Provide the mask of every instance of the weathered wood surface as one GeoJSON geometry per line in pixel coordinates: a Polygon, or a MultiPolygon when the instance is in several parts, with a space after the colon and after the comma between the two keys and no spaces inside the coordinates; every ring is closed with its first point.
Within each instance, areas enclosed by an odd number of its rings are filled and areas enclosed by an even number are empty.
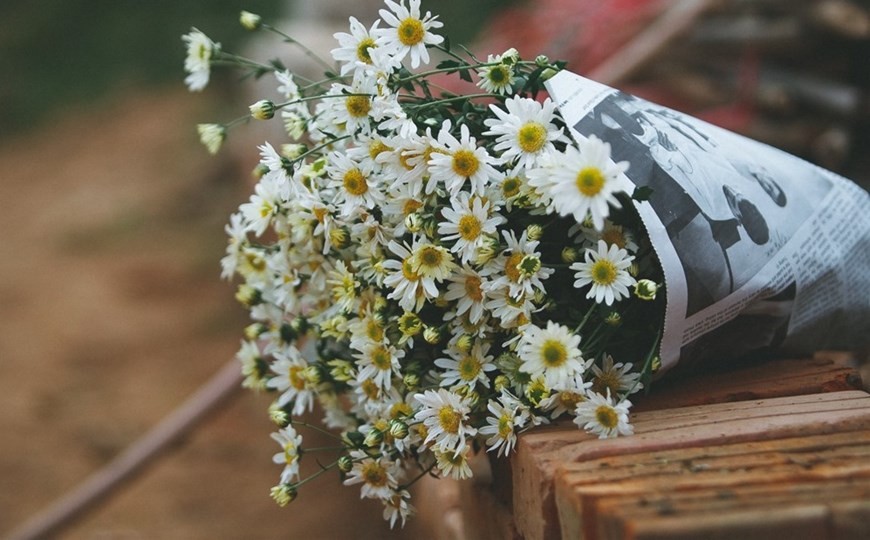
{"type": "Polygon", "coordinates": [[[557,476],[568,473],[573,466],[598,459],[626,456],[629,461],[633,455],[671,450],[691,453],[707,447],[739,443],[750,444],[813,435],[833,435],[870,429],[870,395],[862,391],[838,392],[695,406],[640,412],[634,416],[635,436],[604,440],[595,439],[571,426],[555,426],[530,432],[521,437],[512,464],[513,488],[513,512],[517,528],[526,540],[560,537],[560,530],[554,482],[557,476]]]}

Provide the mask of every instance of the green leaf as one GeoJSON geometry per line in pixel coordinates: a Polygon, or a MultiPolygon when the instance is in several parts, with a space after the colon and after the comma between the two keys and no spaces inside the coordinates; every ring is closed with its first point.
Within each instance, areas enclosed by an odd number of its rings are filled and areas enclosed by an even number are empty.
{"type": "Polygon", "coordinates": [[[636,187],[632,195],[632,199],[640,202],[645,201],[649,199],[654,190],[649,186],[640,186],[636,187]]]}
{"type": "Polygon", "coordinates": [[[449,59],[444,60],[437,65],[436,68],[437,69],[458,68],[461,64],[455,60],[449,59]]]}

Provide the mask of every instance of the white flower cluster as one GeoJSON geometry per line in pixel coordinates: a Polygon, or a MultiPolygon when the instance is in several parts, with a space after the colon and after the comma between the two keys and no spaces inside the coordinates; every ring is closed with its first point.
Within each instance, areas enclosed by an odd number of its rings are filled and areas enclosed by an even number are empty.
{"type": "MultiPolygon", "coordinates": [[[[339,74],[321,82],[301,84],[287,70],[274,72],[283,103],[254,104],[254,117],[281,115],[291,142],[278,147],[261,145],[260,177],[253,194],[230,219],[223,276],[243,279],[237,296],[253,317],[238,355],[247,386],[276,392],[271,415],[283,428],[273,436],[283,449],[274,459],[285,468],[272,496],[283,505],[294,498],[299,481],[300,415],[321,406],[326,427],[340,432],[342,451],[336,463],[348,484],[361,484],[361,496],[382,500],[386,520],[403,522],[412,510],[407,489],[415,476],[428,472],[456,478],[470,477],[469,454],[481,447],[505,456],[516,446],[518,432],[566,414],[579,426],[603,438],[630,433],[627,396],[643,387],[641,380],[653,364],[663,305],[654,298],[660,271],[630,203],[631,188],[623,174],[629,164],[612,162],[608,145],[593,137],[573,143],[551,100],[534,100],[547,73],[560,67],[544,59],[523,62],[514,49],[483,63],[454,54],[433,31],[443,26],[428,12],[421,16],[420,0],[398,3],[388,0],[380,18],[369,29],[352,17],[349,32],[336,34],[339,46],[331,52],[339,74]],[[445,71],[476,78],[485,95],[435,94],[428,77],[445,71]],[[418,73],[409,70],[428,63],[433,47],[448,57],[436,69],[418,73]],[[632,290],[645,277],[642,297],[632,290]]],[[[200,128],[211,150],[224,139],[225,129],[200,128]]],[[[212,41],[193,34],[188,41],[197,60],[210,58],[199,49],[212,41]]],[[[194,74],[208,71],[191,59],[194,74]]]]}

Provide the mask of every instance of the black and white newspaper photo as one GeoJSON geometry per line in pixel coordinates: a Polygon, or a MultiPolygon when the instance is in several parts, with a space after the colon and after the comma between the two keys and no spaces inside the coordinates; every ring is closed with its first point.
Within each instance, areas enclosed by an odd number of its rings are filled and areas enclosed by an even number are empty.
{"type": "Polygon", "coordinates": [[[625,175],[635,186],[651,188],[649,200],[636,205],[664,269],[667,292],[667,313],[661,353],[663,367],[670,368],[677,362],[701,362],[709,356],[739,356],[751,351],[784,347],[799,350],[804,342],[846,346],[839,339],[866,322],[870,313],[868,258],[870,251],[870,199],[864,190],[847,180],[789,154],[686,115],[565,71],[548,80],[548,87],[574,137],[593,134],[611,146],[611,159],[630,163],[625,175]]]}

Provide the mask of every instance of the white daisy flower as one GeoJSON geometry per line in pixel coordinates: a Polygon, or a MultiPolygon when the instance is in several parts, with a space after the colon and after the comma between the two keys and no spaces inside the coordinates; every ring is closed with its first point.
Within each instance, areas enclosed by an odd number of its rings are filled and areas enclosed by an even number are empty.
{"type": "Polygon", "coordinates": [[[460,454],[467,448],[466,438],[473,437],[477,434],[477,430],[468,423],[468,418],[471,408],[468,399],[444,389],[429,390],[424,393],[415,394],[414,399],[423,407],[415,414],[415,420],[422,422],[429,432],[423,444],[433,443],[435,449],[445,452],[453,452],[455,456],[460,454]]]}
{"type": "Polygon", "coordinates": [[[468,461],[470,448],[467,448],[459,454],[451,451],[443,451],[435,450],[434,452],[437,467],[442,477],[449,477],[457,480],[461,480],[471,478],[473,474],[468,461]]]}
{"type": "Polygon", "coordinates": [[[629,274],[628,269],[635,257],[628,255],[627,251],[614,245],[608,246],[603,240],[599,240],[597,252],[587,248],[584,262],[575,262],[569,268],[576,271],[575,276],[574,288],[581,288],[593,284],[585,298],[594,298],[596,303],[604,303],[609,306],[623,298],[627,298],[630,294],[629,290],[636,282],[635,278],[629,274]]]}
{"type": "Polygon", "coordinates": [[[542,376],[546,385],[551,388],[561,387],[570,383],[578,374],[582,374],[585,367],[579,346],[581,338],[566,327],[549,320],[545,329],[531,324],[523,329],[517,350],[518,355],[522,361],[520,371],[530,374],[532,378],[542,376]]]}
{"type": "Polygon", "coordinates": [[[273,219],[280,210],[283,197],[279,183],[275,176],[264,176],[255,187],[255,193],[250,197],[249,202],[242,204],[239,209],[246,222],[246,230],[253,232],[256,236],[261,236],[269,226],[273,219]]]}
{"type": "Polygon", "coordinates": [[[504,391],[497,400],[490,400],[487,407],[491,415],[486,417],[487,425],[480,429],[480,434],[489,437],[486,441],[488,452],[497,451],[497,457],[508,455],[516,444],[517,436],[516,429],[521,428],[527,423],[529,413],[524,408],[517,398],[504,391]]]}
{"type": "Polygon", "coordinates": [[[230,279],[236,272],[239,261],[242,254],[242,248],[247,244],[247,231],[244,225],[244,218],[239,212],[231,214],[229,222],[225,227],[225,231],[228,237],[228,243],[226,248],[225,255],[220,261],[221,267],[221,279],[230,279]]]}
{"type": "Polygon", "coordinates": [[[636,253],[638,248],[633,231],[625,227],[613,223],[609,220],[605,220],[603,229],[598,230],[594,228],[589,220],[572,225],[568,232],[569,236],[577,236],[579,232],[587,246],[597,246],[598,240],[603,240],[609,245],[614,245],[631,253],[636,253]]]}
{"type": "Polygon", "coordinates": [[[391,28],[378,29],[373,32],[378,36],[377,43],[384,48],[384,52],[391,54],[399,61],[410,55],[412,69],[416,69],[422,63],[429,64],[429,56],[426,45],[437,45],[443,42],[444,37],[433,34],[431,30],[440,28],[444,25],[428,12],[421,18],[420,11],[420,0],[410,0],[409,7],[405,7],[404,0],[400,3],[386,0],[386,4],[392,11],[381,9],[378,13],[391,28]]]}
{"type": "Polygon", "coordinates": [[[517,168],[530,169],[536,165],[540,156],[555,151],[554,142],[564,140],[562,130],[553,124],[555,116],[555,103],[548,98],[541,104],[533,99],[514,97],[505,100],[506,112],[495,105],[490,105],[490,110],[498,117],[485,120],[484,124],[491,129],[483,134],[496,137],[496,144],[493,149],[497,152],[501,152],[500,160],[505,163],[516,161],[517,168]]]}
{"type": "Polygon", "coordinates": [[[480,80],[475,84],[486,92],[506,95],[513,92],[514,76],[513,64],[519,59],[515,48],[510,50],[501,55],[489,55],[486,64],[490,64],[483,67],[477,71],[480,80]]]}
{"type": "Polygon", "coordinates": [[[503,231],[503,236],[508,246],[492,265],[481,271],[481,275],[489,275],[497,270],[503,273],[492,282],[492,289],[508,288],[511,296],[532,295],[537,291],[544,291],[543,280],[548,279],[556,270],[542,266],[541,253],[536,249],[540,241],[528,241],[528,234],[525,229],[518,240],[513,231],[503,231]]]}
{"type": "Polygon", "coordinates": [[[457,266],[450,252],[442,246],[426,242],[420,242],[414,245],[411,262],[411,270],[419,276],[428,297],[433,298],[438,296],[437,284],[449,278],[457,266]]]}
{"type": "Polygon", "coordinates": [[[532,315],[536,310],[533,299],[533,295],[520,292],[519,296],[511,296],[509,288],[503,287],[497,288],[490,286],[486,293],[486,300],[484,304],[484,308],[491,313],[492,317],[499,318],[502,328],[511,328],[523,326],[529,322],[532,315]]]}
{"type": "Polygon", "coordinates": [[[220,51],[220,44],[211,41],[204,33],[193,27],[190,32],[182,36],[183,41],[187,44],[187,55],[185,59],[184,68],[188,74],[184,81],[191,91],[201,91],[208,84],[210,76],[211,57],[220,51]]]}
{"type": "Polygon", "coordinates": [[[464,352],[452,347],[446,351],[450,358],[439,358],[435,360],[435,365],[443,370],[440,374],[441,380],[440,385],[446,387],[458,386],[473,389],[478,383],[487,388],[491,385],[487,373],[496,369],[492,355],[488,355],[490,346],[488,342],[476,341],[471,349],[464,352]]]}
{"type": "Polygon", "coordinates": [[[451,275],[444,299],[450,302],[455,302],[455,317],[466,315],[472,324],[477,324],[481,319],[484,313],[485,290],[489,282],[477,272],[467,265],[463,265],[461,269],[451,275]]]}
{"type": "Polygon", "coordinates": [[[282,407],[288,403],[293,402],[292,414],[297,416],[313,409],[314,399],[314,385],[307,379],[306,370],[308,363],[304,360],[296,347],[292,345],[288,345],[271,353],[277,360],[271,365],[271,369],[276,375],[267,381],[267,387],[275,389],[281,393],[277,401],[278,406],[282,407]]]}
{"type": "MultiPolygon", "coordinates": [[[[393,290],[388,296],[389,299],[397,300],[402,308],[407,311],[419,311],[427,298],[427,293],[420,275],[413,267],[413,256],[410,247],[405,244],[401,244],[392,240],[388,245],[389,250],[399,256],[400,260],[389,259],[382,264],[386,271],[390,272],[384,280],[384,285],[393,290]]],[[[431,297],[437,296],[437,286],[434,293],[431,297]]]]}
{"type": "MultiPolygon", "coordinates": [[[[483,195],[488,183],[499,178],[499,173],[493,166],[496,162],[483,147],[478,147],[475,138],[471,136],[467,125],[463,124],[460,128],[460,139],[456,139],[450,132],[451,126],[450,121],[445,121],[437,137],[438,145],[442,151],[435,151],[430,154],[429,166],[432,180],[443,183],[452,196],[457,195],[467,183],[470,192],[474,195],[483,195]]],[[[427,185],[427,193],[431,192],[427,185]]]]}
{"type": "Polygon", "coordinates": [[[489,201],[485,202],[479,197],[472,197],[466,192],[460,192],[458,196],[451,198],[452,208],[444,208],[441,213],[446,220],[438,224],[438,232],[445,241],[454,242],[450,252],[459,253],[462,263],[467,263],[473,259],[480,244],[487,234],[495,234],[497,226],[506,221],[500,214],[490,214],[491,210],[489,201]]]}
{"type": "Polygon", "coordinates": [[[396,463],[383,457],[375,459],[361,450],[354,450],[349,454],[354,461],[353,467],[344,481],[344,485],[362,484],[361,489],[361,498],[371,498],[383,500],[390,499],[398,486],[398,479],[401,473],[396,463]]]}
{"type": "Polygon", "coordinates": [[[329,164],[326,169],[331,179],[327,186],[337,191],[333,202],[340,208],[340,214],[346,218],[353,217],[361,208],[370,209],[383,202],[384,198],[378,179],[364,163],[358,163],[349,158],[345,153],[334,152],[329,155],[329,164]]]}
{"type": "Polygon", "coordinates": [[[359,373],[358,377],[364,379],[371,379],[383,389],[388,391],[392,386],[392,375],[400,375],[400,365],[399,360],[405,356],[405,351],[399,350],[392,346],[381,343],[373,342],[366,347],[362,353],[353,355],[358,359],[359,373]]]}
{"type": "Polygon", "coordinates": [[[354,304],[357,299],[357,290],[360,286],[360,282],[356,280],[354,273],[342,260],[336,262],[334,269],[328,272],[327,284],[331,286],[332,299],[340,310],[346,312],[352,311],[354,304]]]}
{"type": "Polygon", "coordinates": [[[372,51],[378,47],[375,41],[375,36],[380,20],[376,20],[369,30],[352,15],[349,19],[350,27],[350,33],[340,32],[334,34],[335,39],[339,42],[339,47],[332,50],[331,55],[341,66],[340,74],[344,76],[353,71],[367,71],[373,69],[372,51]]]}
{"type": "Polygon", "coordinates": [[[407,518],[415,512],[414,507],[409,503],[410,499],[410,493],[406,490],[396,490],[391,497],[382,500],[384,505],[383,516],[384,520],[389,521],[391,530],[400,517],[401,520],[401,526],[404,527],[407,518]]]}
{"type": "Polygon", "coordinates": [[[615,405],[608,390],[606,397],[593,391],[587,400],[578,404],[575,412],[576,416],[573,422],[588,432],[595,434],[601,439],[615,437],[619,435],[633,435],[633,426],[629,423],[628,414],[631,402],[624,399],[615,405]]]}
{"type": "MultiPolygon", "coordinates": [[[[555,419],[567,412],[573,412],[578,404],[587,399],[587,393],[592,386],[592,382],[586,382],[581,374],[577,374],[574,378],[569,380],[568,384],[560,386],[552,389],[553,393],[548,397],[539,403],[539,408],[550,413],[550,418],[555,419]]],[[[592,361],[585,363],[585,368],[588,369],[592,361]]]]}
{"type": "Polygon", "coordinates": [[[548,199],[550,206],[562,216],[572,215],[577,222],[583,222],[590,214],[595,228],[601,230],[604,225],[604,220],[609,214],[609,205],[621,207],[614,194],[631,189],[623,174],[628,168],[628,162],[614,163],[610,157],[610,145],[593,136],[580,143],[578,148],[569,145],[564,152],[552,152],[544,154],[539,161],[539,167],[530,170],[528,174],[530,185],[536,188],[548,199]]]}
{"type": "Polygon", "coordinates": [[[281,474],[281,482],[287,484],[294,482],[299,476],[299,461],[300,455],[299,451],[302,444],[302,436],[295,431],[291,424],[275,433],[271,433],[271,438],[277,442],[281,447],[282,451],[273,455],[273,462],[277,464],[284,464],[284,468],[281,474]]]}
{"type": "Polygon", "coordinates": [[[643,385],[640,381],[641,374],[636,372],[631,371],[633,363],[615,363],[611,355],[606,354],[601,367],[593,364],[591,368],[593,372],[594,376],[591,387],[593,391],[603,395],[608,392],[613,396],[624,395],[636,392],[643,389],[643,385]]]}

